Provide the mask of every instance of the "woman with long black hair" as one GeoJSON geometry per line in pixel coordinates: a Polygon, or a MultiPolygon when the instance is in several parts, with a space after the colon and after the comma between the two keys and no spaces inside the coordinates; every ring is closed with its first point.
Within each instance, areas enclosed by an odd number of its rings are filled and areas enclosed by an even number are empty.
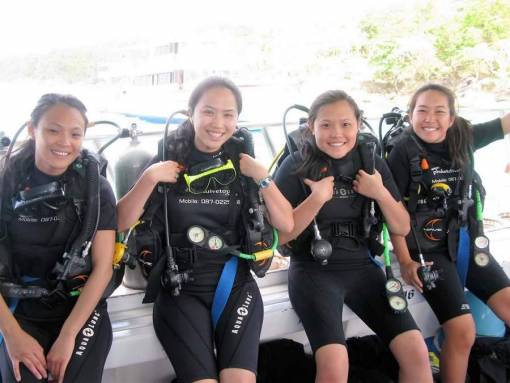
{"type": "Polygon", "coordinates": [[[487,248],[488,242],[483,235],[483,222],[476,212],[482,210],[483,188],[480,177],[474,172],[473,151],[501,138],[510,132],[510,114],[506,114],[503,118],[472,126],[468,121],[458,116],[456,110],[454,93],[446,87],[438,84],[427,84],[416,91],[411,99],[409,109],[411,129],[403,133],[389,154],[388,163],[401,194],[405,196],[415,234],[407,237],[393,235],[392,240],[401,268],[402,277],[421,291],[436,315],[444,331],[445,337],[441,350],[441,375],[444,382],[459,383],[465,381],[469,354],[475,339],[475,326],[469,305],[464,294],[464,287],[490,306],[500,318],[510,325],[510,281],[501,267],[486,249],[476,250],[476,244],[487,248]],[[419,257],[420,249],[424,257],[439,275],[432,285],[418,275],[422,270],[419,257]]]}
{"type": "Polygon", "coordinates": [[[0,284],[2,295],[0,299],[0,330],[3,336],[3,342],[0,348],[0,370],[3,383],[18,381],[29,382],[51,381],[66,382],[101,382],[104,364],[112,341],[112,331],[103,294],[111,277],[116,225],[115,199],[109,183],[100,175],[98,161],[81,148],[88,122],[85,105],[73,95],[45,94],[39,100],[31,115],[28,127],[30,138],[18,152],[7,163],[2,174],[1,203],[0,284]]]}

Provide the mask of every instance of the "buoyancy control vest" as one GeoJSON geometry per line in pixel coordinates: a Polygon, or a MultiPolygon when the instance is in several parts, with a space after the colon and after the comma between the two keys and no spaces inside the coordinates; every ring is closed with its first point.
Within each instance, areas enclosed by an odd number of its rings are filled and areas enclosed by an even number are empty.
{"type": "MultiPolygon", "coordinates": [[[[325,172],[319,178],[332,175],[335,179],[335,186],[333,198],[319,213],[316,218],[322,238],[328,240],[334,248],[350,251],[356,251],[363,247],[367,247],[373,256],[381,255],[384,249],[381,243],[382,217],[381,212],[371,200],[355,192],[352,188],[352,182],[361,168],[371,175],[375,167],[375,158],[377,154],[376,138],[370,133],[359,133],[357,145],[345,158],[338,160],[329,160],[330,164],[325,172]],[[341,218],[338,217],[341,211],[341,218]]],[[[288,246],[294,256],[302,259],[310,257],[309,250],[313,235],[313,229],[309,227],[295,240],[290,242],[288,246]]]]}
{"type": "MultiPolygon", "coordinates": [[[[427,149],[409,127],[399,136],[400,143],[405,149],[407,158],[409,162],[409,174],[411,181],[405,197],[405,201],[416,231],[420,247],[422,252],[448,251],[453,260],[456,256],[458,233],[459,226],[468,224],[471,229],[476,229],[477,224],[475,214],[474,197],[477,190],[484,201],[485,193],[480,177],[473,168],[472,158],[464,170],[451,168],[451,162],[439,153],[427,149]]],[[[409,249],[415,253],[418,249],[416,243],[412,235],[408,235],[407,242],[409,249]]]]}
{"type": "MultiPolygon", "coordinates": [[[[231,160],[236,170],[237,176],[232,184],[224,190],[211,190],[210,197],[199,197],[208,199],[207,203],[216,208],[224,206],[228,206],[225,213],[228,217],[226,224],[214,233],[221,237],[228,245],[223,249],[215,250],[215,254],[225,256],[240,251],[251,254],[263,248],[271,247],[274,239],[272,229],[263,215],[261,202],[258,208],[252,205],[259,199],[258,188],[254,181],[242,175],[239,169],[239,157],[241,153],[253,154],[252,143],[247,141],[251,139],[250,133],[245,128],[239,128],[233,136],[224,144],[221,155],[224,160],[231,160]],[[258,220],[262,220],[264,230],[257,230],[258,220]]],[[[151,196],[141,217],[140,222],[135,228],[135,233],[131,247],[135,248],[135,253],[142,270],[142,275],[150,281],[154,274],[160,274],[164,268],[164,246],[163,235],[165,227],[162,215],[157,213],[163,208],[163,187],[159,184],[151,196]]],[[[207,217],[198,217],[192,214],[178,214],[181,209],[180,203],[186,205],[195,201],[186,201],[186,185],[181,176],[178,182],[168,186],[169,215],[170,239],[173,254],[179,265],[179,269],[188,269],[192,270],[194,261],[201,252],[208,252],[190,242],[187,230],[193,225],[208,226],[207,217]]],[[[260,277],[264,276],[271,263],[271,257],[260,261],[248,260],[252,270],[260,277]]],[[[158,148],[158,158],[162,158],[162,141],[158,148]]],[[[168,151],[168,160],[175,160],[174,154],[168,151]]],[[[147,297],[147,292],[145,301],[150,302],[153,297],[147,297]]]]}
{"type": "Polygon", "coordinates": [[[41,298],[49,304],[53,304],[79,294],[79,290],[85,283],[91,271],[90,247],[97,229],[100,211],[100,168],[102,161],[95,155],[84,149],[79,157],[58,181],[28,190],[24,179],[18,188],[19,192],[14,195],[11,204],[4,203],[2,214],[3,235],[0,251],[1,263],[9,265],[8,275],[0,275],[2,295],[9,298],[41,298]],[[42,243],[31,242],[30,238],[13,238],[15,232],[26,237],[26,224],[23,228],[23,220],[43,223],[47,218],[58,222],[52,237],[42,243]],[[9,233],[5,228],[9,224],[9,233]]]}

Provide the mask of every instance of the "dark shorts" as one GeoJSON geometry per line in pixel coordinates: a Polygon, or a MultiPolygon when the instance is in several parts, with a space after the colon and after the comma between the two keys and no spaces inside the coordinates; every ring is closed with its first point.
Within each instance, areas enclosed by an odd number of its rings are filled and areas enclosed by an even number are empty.
{"type": "MultiPolygon", "coordinates": [[[[112,343],[112,329],[107,310],[106,302],[102,302],[94,311],[76,337],[74,350],[66,370],[64,382],[69,383],[88,383],[101,382],[105,362],[112,343]]],[[[58,336],[64,321],[31,321],[24,319],[18,319],[19,326],[37,340],[47,354],[58,336]]],[[[0,367],[2,383],[14,383],[15,380],[11,362],[4,341],[0,349],[0,367]]],[[[20,368],[22,382],[41,382],[21,363],[20,368]]]]}
{"type": "Polygon", "coordinates": [[[182,292],[180,296],[174,297],[164,290],[160,293],[155,303],[153,315],[155,331],[176,372],[179,383],[184,383],[204,379],[218,379],[219,371],[228,368],[239,368],[257,372],[258,349],[263,317],[263,302],[256,282],[251,277],[246,281],[234,286],[226,306],[218,322],[216,330],[213,335],[211,311],[214,292],[198,293],[182,292]]]}
{"type": "Polygon", "coordinates": [[[402,314],[396,314],[391,310],[385,295],[385,276],[383,271],[371,261],[359,266],[333,270],[326,266],[319,270],[314,263],[306,262],[291,262],[289,273],[289,294],[292,305],[300,318],[314,352],[322,346],[329,344],[346,344],[342,323],[342,313],[344,302],[354,312],[388,345],[398,335],[404,332],[418,328],[409,312],[402,314]]]}
{"type": "MultiPolygon", "coordinates": [[[[430,291],[424,291],[424,297],[428,302],[441,324],[451,319],[461,315],[471,313],[468,302],[465,297],[464,290],[456,269],[456,264],[452,262],[447,253],[428,253],[424,255],[426,261],[430,261],[434,262],[434,267],[442,270],[441,275],[441,279],[436,283],[436,287],[430,291]]],[[[494,257],[490,256],[490,260],[488,265],[484,267],[477,266],[471,256],[466,282],[466,287],[476,296],[485,303],[487,302],[492,295],[502,289],[510,286],[510,281],[502,268],[494,257]]]]}

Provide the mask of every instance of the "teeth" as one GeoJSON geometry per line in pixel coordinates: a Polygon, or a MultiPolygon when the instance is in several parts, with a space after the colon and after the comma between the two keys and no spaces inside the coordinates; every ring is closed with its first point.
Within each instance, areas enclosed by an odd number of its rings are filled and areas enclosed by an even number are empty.
{"type": "Polygon", "coordinates": [[[224,133],[218,132],[213,132],[209,131],[208,134],[216,138],[220,138],[223,134],[224,133]]]}
{"type": "Polygon", "coordinates": [[[346,143],[331,143],[328,145],[335,147],[340,147],[344,145],[346,143]]]}
{"type": "Polygon", "coordinates": [[[427,127],[429,128],[423,128],[424,130],[429,132],[438,130],[437,128],[433,128],[427,127]]]}
{"type": "Polygon", "coordinates": [[[59,156],[66,156],[70,154],[66,152],[61,152],[53,150],[52,149],[52,153],[53,153],[59,156]]]}

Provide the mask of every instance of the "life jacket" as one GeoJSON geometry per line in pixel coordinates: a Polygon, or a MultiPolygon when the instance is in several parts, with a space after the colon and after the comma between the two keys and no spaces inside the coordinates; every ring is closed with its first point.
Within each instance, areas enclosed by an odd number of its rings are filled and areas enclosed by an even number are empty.
{"type": "MultiPolygon", "coordinates": [[[[254,186],[258,197],[258,186],[251,180],[241,174],[239,164],[239,155],[244,152],[253,156],[253,149],[247,148],[253,144],[244,142],[252,137],[246,129],[239,128],[232,138],[223,145],[225,159],[229,159],[233,162],[237,175],[236,179],[230,186],[228,221],[224,228],[218,228],[216,234],[220,235],[229,246],[214,252],[219,255],[228,255],[233,250],[239,250],[248,254],[258,251],[261,246],[265,248],[272,246],[273,236],[272,228],[268,223],[265,217],[261,217],[264,223],[264,230],[260,231],[255,229],[253,221],[257,219],[248,212],[253,211],[249,195],[254,186]],[[241,223],[236,219],[241,216],[241,223]]],[[[159,184],[149,199],[145,210],[140,219],[140,223],[136,226],[132,245],[141,268],[143,276],[150,281],[151,274],[160,274],[165,266],[165,243],[164,238],[165,226],[162,214],[155,214],[162,209],[164,200],[163,186],[159,184]]],[[[188,240],[186,231],[189,225],[180,217],[173,215],[170,219],[170,243],[174,257],[182,267],[192,269],[194,260],[203,250],[195,246],[188,240]]],[[[185,182],[181,179],[177,184],[168,185],[168,202],[182,198],[185,190],[185,182]]],[[[263,277],[271,263],[271,259],[260,261],[248,261],[251,268],[257,276],[263,277]]],[[[161,141],[158,147],[158,158],[162,158],[162,151],[163,145],[161,141]]],[[[174,159],[172,152],[167,152],[170,160],[174,159]]]]}
{"type": "MultiPolygon", "coordinates": [[[[22,193],[26,193],[24,181],[18,186],[22,191],[14,196],[12,205],[4,204],[2,214],[2,225],[13,224],[27,216],[31,219],[39,219],[52,208],[58,223],[56,229],[49,241],[43,244],[32,244],[17,240],[13,240],[5,233],[0,248],[1,263],[9,266],[4,270],[5,274],[0,276],[2,280],[2,294],[8,297],[23,298],[40,298],[50,305],[79,294],[79,290],[85,283],[92,269],[91,257],[89,252],[96,230],[99,217],[100,196],[99,175],[105,164],[98,156],[83,149],[79,157],[69,168],[59,180],[47,185],[41,185],[38,189],[47,188],[39,195],[35,192],[31,201],[24,199],[22,193]],[[37,254],[37,258],[32,261],[28,258],[21,261],[12,254],[37,254]],[[54,265],[50,272],[43,272],[36,261],[45,260],[48,266],[54,265]],[[54,191],[61,196],[46,200],[48,191],[54,191]],[[69,222],[75,223],[69,227],[69,222]],[[19,270],[23,270],[24,276],[19,270]]],[[[115,288],[110,286],[109,293],[115,288]]]]}

